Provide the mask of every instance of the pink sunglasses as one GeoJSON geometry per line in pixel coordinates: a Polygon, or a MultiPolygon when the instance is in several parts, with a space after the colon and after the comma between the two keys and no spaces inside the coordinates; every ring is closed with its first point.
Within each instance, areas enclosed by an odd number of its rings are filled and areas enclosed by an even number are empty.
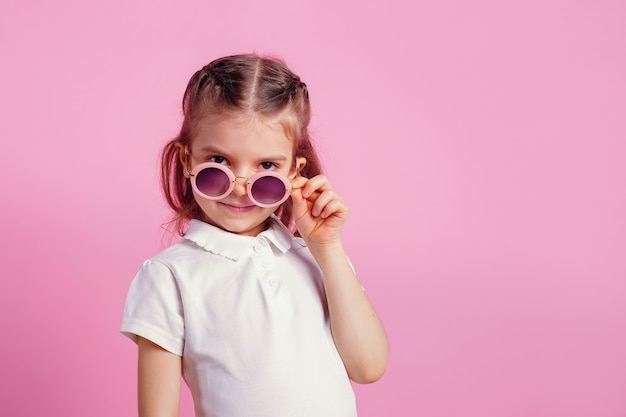
{"type": "Polygon", "coordinates": [[[237,179],[241,179],[246,181],[247,194],[251,201],[256,205],[264,208],[278,206],[288,199],[292,188],[290,180],[284,175],[271,171],[267,171],[259,172],[248,178],[235,176],[233,172],[228,168],[220,164],[212,162],[208,162],[196,165],[190,174],[192,187],[199,195],[207,199],[214,200],[219,200],[224,198],[231,193],[234,188],[237,179]]]}

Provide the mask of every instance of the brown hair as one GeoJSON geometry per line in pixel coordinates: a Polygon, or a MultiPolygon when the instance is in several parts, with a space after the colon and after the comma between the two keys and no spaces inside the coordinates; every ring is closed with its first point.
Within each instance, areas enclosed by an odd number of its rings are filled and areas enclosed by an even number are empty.
{"type": "MultiPolygon", "coordinates": [[[[168,224],[181,235],[185,233],[189,220],[194,219],[204,220],[205,214],[195,201],[190,182],[184,175],[184,168],[179,156],[180,145],[189,146],[199,122],[206,117],[223,117],[247,115],[264,119],[278,119],[282,125],[288,138],[294,142],[295,156],[306,158],[307,163],[299,173],[303,176],[310,178],[323,172],[320,161],[312,144],[308,129],[311,113],[307,85],[281,61],[277,59],[252,55],[234,55],[214,60],[193,75],[188,84],[182,100],[183,121],[180,134],[165,145],[161,155],[161,185],[166,201],[174,212],[168,224]]],[[[283,223],[295,231],[292,215],[292,203],[289,199],[275,211],[283,223]]]]}

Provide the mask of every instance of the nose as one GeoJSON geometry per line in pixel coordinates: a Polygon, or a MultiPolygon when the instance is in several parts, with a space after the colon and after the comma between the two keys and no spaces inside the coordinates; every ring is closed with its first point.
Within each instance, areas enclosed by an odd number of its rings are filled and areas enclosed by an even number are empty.
{"type": "Polygon", "coordinates": [[[247,186],[248,178],[246,177],[236,176],[234,182],[234,187],[232,193],[233,193],[238,196],[243,196],[247,194],[247,186]]]}

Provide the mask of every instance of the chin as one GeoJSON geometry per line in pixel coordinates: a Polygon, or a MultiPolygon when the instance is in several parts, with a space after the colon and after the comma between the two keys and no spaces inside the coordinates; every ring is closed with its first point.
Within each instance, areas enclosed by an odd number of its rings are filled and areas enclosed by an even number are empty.
{"type": "Polygon", "coordinates": [[[263,230],[265,225],[266,217],[261,221],[252,223],[245,221],[240,222],[236,221],[229,221],[217,223],[212,223],[215,225],[229,232],[237,234],[251,236],[255,236],[263,230]]]}

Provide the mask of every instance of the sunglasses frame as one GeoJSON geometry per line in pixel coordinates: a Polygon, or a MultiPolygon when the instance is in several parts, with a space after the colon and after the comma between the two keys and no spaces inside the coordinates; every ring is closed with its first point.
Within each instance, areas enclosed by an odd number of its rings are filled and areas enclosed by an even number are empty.
{"type": "Polygon", "coordinates": [[[285,175],[272,171],[262,171],[255,174],[250,177],[243,177],[237,176],[226,166],[213,162],[207,162],[196,165],[189,174],[192,187],[195,192],[202,197],[211,200],[219,200],[224,198],[232,192],[238,179],[246,180],[246,192],[251,202],[260,207],[266,208],[279,206],[289,198],[292,188],[291,181],[285,175]],[[226,174],[230,182],[228,189],[222,194],[218,196],[210,196],[202,192],[198,187],[196,182],[197,174],[206,169],[217,169],[226,174]],[[260,203],[252,194],[253,184],[261,178],[272,177],[279,179],[285,187],[285,195],[277,202],[270,204],[260,203]]]}

